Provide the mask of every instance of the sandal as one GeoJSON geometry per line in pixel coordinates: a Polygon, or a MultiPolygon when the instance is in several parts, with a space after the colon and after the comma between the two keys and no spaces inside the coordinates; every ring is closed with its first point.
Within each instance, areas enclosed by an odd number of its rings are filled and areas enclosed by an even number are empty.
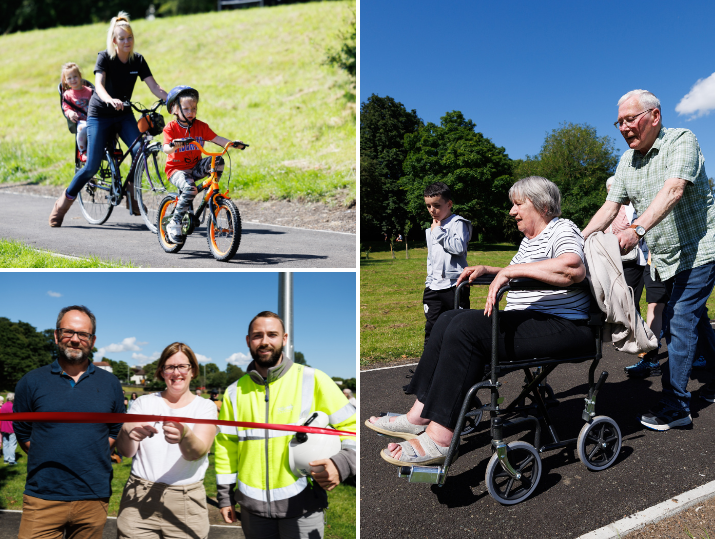
{"type": "Polygon", "coordinates": [[[409,422],[405,414],[401,415],[389,413],[381,417],[373,424],[368,418],[364,424],[369,428],[381,434],[401,438],[407,440],[416,438],[426,430],[426,425],[415,425],[409,422]],[[397,415],[397,419],[393,422],[389,421],[390,417],[397,415]]]}
{"type": "Polygon", "coordinates": [[[417,438],[425,454],[424,456],[420,456],[409,441],[403,442],[399,444],[402,449],[399,459],[396,459],[389,454],[387,449],[381,450],[381,455],[384,460],[392,464],[400,466],[407,465],[427,465],[444,464],[449,447],[440,447],[432,440],[426,432],[420,434],[417,438]]]}

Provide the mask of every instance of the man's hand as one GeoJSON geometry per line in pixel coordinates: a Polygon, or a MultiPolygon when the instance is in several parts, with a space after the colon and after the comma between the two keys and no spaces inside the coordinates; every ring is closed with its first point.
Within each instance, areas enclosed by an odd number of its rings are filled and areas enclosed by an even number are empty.
{"type": "Polygon", "coordinates": [[[238,521],[237,514],[233,506],[227,506],[219,509],[221,515],[226,523],[234,523],[238,521]]]}
{"type": "Polygon", "coordinates": [[[124,423],[122,428],[131,440],[139,442],[148,437],[152,437],[159,432],[155,427],[148,423],[124,423]]]}
{"type": "Polygon", "coordinates": [[[626,228],[617,235],[621,251],[621,255],[624,255],[631,251],[639,242],[639,238],[634,229],[630,228],[626,228]]]}
{"type": "Polygon", "coordinates": [[[309,463],[313,471],[311,471],[311,475],[318,483],[321,487],[328,491],[334,489],[340,482],[340,477],[337,468],[331,459],[320,459],[309,463]],[[321,472],[319,467],[323,467],[321,472]],[[316,466],[316,470],[312,468],[316,466]]]}
{"type": "Polygon", "coordinates": [[[177,422],[164,422],[163,425],[164,436],[167,443],[174,444],[178,444],[184,437],[188,428],[185,424],[177,422]]]}

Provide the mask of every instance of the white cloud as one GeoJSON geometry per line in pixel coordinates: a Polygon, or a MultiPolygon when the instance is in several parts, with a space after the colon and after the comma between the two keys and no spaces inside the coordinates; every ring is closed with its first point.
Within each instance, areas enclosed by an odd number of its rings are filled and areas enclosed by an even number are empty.
{"type": "Polygon", "coordinates": [[[57,292],[52,291],[48,291],[47,293],[49,296],[57,298],[62,297],[62,294],[57,292]]]}
{"type": "Polygon", "coordinates": [[[229,363],[240,367],[247,366],[252,360],[251,356],[238,352],[240,353],[234,353],[229,357],[225,360],[229,363]]]}
{"type": "Polygon", "coordinates": [[[136,353],[136,352],[132,354],[132,359],[139,361],[138,365],[143,366],[154,361],[160,357],[160,352],[156,351],[149,356],[144,355],[146,354],[136,353]]]}
{"type": "Polygon", "coordinates": [[[706,78],[698,80],[693,86],[688,94],[684,96],[675,108],[676,112],[680,115],[690,115],[692,119],[707,115],[715,108],[715,73],[706,78]]]}
{"type": "Polygon", "coordinates": [[[197,361],[201,364],[213,362],[212,358],[205,356],[201,354],[196,354],[197,361]]]}
{"type": "Polygon", "coordinates": [[[141,351],[142,349],[140,345],[145,345],[149,343],[145,342],[137,342],[136,337],[130,337],[123,339],[122,343],[113,343],[107,346],[98,349],[98,355],[101,356],[107,353],[117,353],[129,351],[141,351]]]}

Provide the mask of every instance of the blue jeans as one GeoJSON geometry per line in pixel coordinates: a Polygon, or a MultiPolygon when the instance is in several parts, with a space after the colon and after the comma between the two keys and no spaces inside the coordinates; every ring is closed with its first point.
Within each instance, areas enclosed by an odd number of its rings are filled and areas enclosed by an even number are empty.
{"type": "MultiPolygon", "coordinates": [[[[84,167],[77,172],[66,191],[67,195],[72,198],[76,197],[89,180],[96,174],[99,169],[104,156],[107,138],[116,130],[124,143],[129,146],[140,134],[136,121],[132,113],[115,118],[88,117],[86,130],[87,136],[87,161],[84,167]]],[[[136,144],[132,148],[133,158],[140,147],[140,144],[136,144]]]]}
{"type": "Polygon", "coordinates": [[[3,448],[3,455],[5,464],[15,464],[15,454],[17,445],[16,436],[14,433],[6,433],[2,432],[3,448]]]}
{"type": "Polygon", "coordinates": [[[670,406],[689,412],[691,394],[686,390],[697,349],[709,362],[715,359],[715,331],[711,327],[706,304],[715,284],[715,261],[699,267],[681,271],[665,283],[671,295],[663,314],[663,329],[666,339],[669,360],[664,365],[662,376],[663,394],[660,401],[670,406]]]}

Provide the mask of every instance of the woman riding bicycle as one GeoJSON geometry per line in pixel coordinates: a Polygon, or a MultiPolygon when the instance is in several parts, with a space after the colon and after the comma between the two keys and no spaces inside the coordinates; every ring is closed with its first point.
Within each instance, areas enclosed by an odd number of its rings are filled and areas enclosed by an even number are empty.
{"type": "MultiPolygon", "coordinates": [[[[131,99],[137,77],[144,81],[154,95],[162,100],[166,100],[167,94],[155,80],[144,57],[134,51],[134,38],[127,13],[121,12],[111,20],[107,38],[107,49],[99,53],[95,69],[95,92],[90,101],[86,128],[88,145],[86,165],[77,172],[69,186],[60,196],[56,202],[49,218],[49,224],[53,227],[60,227],[64,217],[82,188],[99,170],[107,139],[116,131],[127,146],[133,142],[141,134],[131,109],[125,109],[123,103],[131,99]]],[[[138,150],[137,145],[131,149],[133,157],[138,150]]]]}

